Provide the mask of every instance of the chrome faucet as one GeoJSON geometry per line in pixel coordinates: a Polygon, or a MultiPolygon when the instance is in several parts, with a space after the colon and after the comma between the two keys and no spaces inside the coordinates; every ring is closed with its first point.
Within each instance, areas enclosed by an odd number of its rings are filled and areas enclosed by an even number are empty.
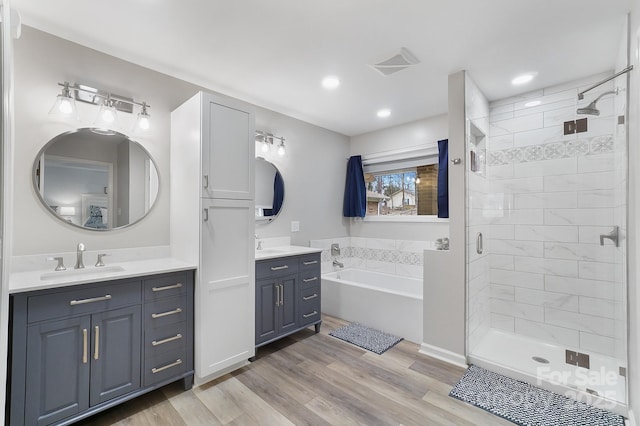
{"type": "Polygon", "coordinates": [[[344,264],[335,259],[333,261],[333,266],[338,266],[336,267],[344,268],[344,264]]]}
{"type": "Polygon", "coordinates": [[[262,240],[260,240],[257,234],[255,234],[255,238],[257,241],[256,251],[257,250],[261,250],[263,249],[262,244],[262,240]]]}
{"type": "Polygon", "coordinates": [[[83,254],[85,250],[85,246],[82,242],[77,245],[77,261],[74,267],[74,269],[81,269],[85,268],[83,261],[83,254]]]}

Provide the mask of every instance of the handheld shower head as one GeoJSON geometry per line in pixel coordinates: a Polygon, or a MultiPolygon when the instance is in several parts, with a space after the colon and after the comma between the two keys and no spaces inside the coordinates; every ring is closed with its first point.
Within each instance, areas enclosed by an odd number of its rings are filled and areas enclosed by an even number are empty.
{"type": "Polygon", "coordinates": [[[598,116],[600,115],[600,111],[596,108],[596,104],[600,99],[606,95],[613,94],[617,94],[618,90],[617,89],[613,91],[604,92],[588,105],[585,107],[577,109],[577,114],[593,115],[598,116]]]}

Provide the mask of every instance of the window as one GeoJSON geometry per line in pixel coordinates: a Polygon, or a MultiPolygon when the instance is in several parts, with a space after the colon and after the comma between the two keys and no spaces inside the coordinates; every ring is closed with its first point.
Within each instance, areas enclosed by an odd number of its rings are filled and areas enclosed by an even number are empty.
{"type": "Polygon", "coordinates": [[[389,171],[383,171],[367,172],[365,167],[365,180],[367,187],[367,216],[404,216],[437,215],[437,186],[438,164],[430,164],[389,171]]]}

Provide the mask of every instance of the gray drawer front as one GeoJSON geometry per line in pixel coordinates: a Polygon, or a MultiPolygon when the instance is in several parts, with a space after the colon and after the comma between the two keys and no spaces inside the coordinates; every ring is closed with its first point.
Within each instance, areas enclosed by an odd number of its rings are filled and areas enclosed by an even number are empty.
{"type": "Polygon", "coordinates": [[[320,265],[321,259],[320,253],[311,253],[313,254],[304,255],[300,256],[300,269],[320,268],[321,264],[320,265]]]}
{"type": "Polygon", "coordinates": [[[256,263],[256,277],[261,279],[294,274],[298,272],[298,258],[294,257],[283,258],[260,261],[256,263]]]}
{"type": "Polygon", "coordinates": [[[299,321],[300,325],[312,323],[320,320],[321,304],[321,297],[320,286],[315,286],[301,291],[299,301],[299,321]]]}
{"type": "Polygon", "coordinates": [[[162,353],[179,349],[185,348],[188,339],[187,322],[181,322],[179,323],[171,324],[164,327],[148,329],[145,334],[145,358],[152,357],[162,353]]]}
{"type": "Polygon", "coordinates": [[[188,363],[186,358],[187,354],[186,348],[181,348],[172,351],[164,352],[151,356],[145,358],[144,377],[144,386],[148,386],[176,376],[186,372],[188,363]]]}
{"type": "Polygon", "coordinates": [[[187,317],[187,308],[186,297],[182,296],[178,296],[176,297],[163,299],[153,302],[146,303],[144,307],[145,325],[147,327],[155,328],[186,321],[187,317]]]}
{"type": "Polygon", "coordinates": [[[185,294],[187,287],[187,277],[186,273],[182,272],[173,274],[160,276],[160,277],[149,279],[143,281],[145,301],[156,300],[162,298],[175,296],[185,294]]]}
{"type": "Polygon", "coordinates": [[[28,323],[63,317],[68,317],[105,311],[120,307],[141,303],[141,283],[138,279],[114,284],[84,288],[76,288],[70,290],[33,296],[28,296],[28,323]]]}
{"type": "Polygon", "coordinates": [[[301,289],[304,289],[319,286],[321,282],[321,270],[320,266],[314,266],[314,267],[303,269],[300,273],[300,281],[299,285],[301,289]]]}

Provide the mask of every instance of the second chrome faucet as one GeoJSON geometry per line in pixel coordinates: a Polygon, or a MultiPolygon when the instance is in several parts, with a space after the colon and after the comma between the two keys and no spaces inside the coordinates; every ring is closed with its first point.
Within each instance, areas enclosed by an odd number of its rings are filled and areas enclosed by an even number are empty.
{"type": "Polygon", "coordinates": [[[85,266],[83,262],[83,254],[86,249],[85,250],[85,246],[82,242],[77,245],[77,260],[74,269],[81,269],[85,268],[85,266]]]}

